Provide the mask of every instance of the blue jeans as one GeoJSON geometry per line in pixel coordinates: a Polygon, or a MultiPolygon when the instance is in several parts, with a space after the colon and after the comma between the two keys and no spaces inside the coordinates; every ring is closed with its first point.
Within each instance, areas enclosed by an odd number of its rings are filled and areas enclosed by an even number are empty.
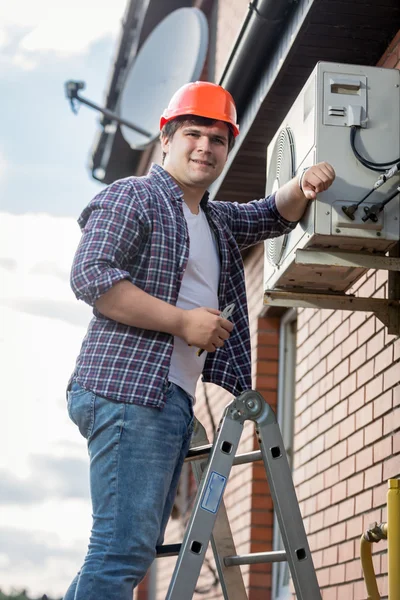
{"type": "Polygon", "coordinates": [[[69,587],[63,600],[132,600],[133,590],[144,577],[155,556],[156,545],[162,544],[166,525],[172,509],[182,465],[189,448],[193,425],[192,399],[179,387],[170,382],[167,393],[167,401],[164,410],[139,405],[113,402],[84,389],[74,382],[68,396],[68,413],[88,442],[90,462],[90,482],[93,513],[93,525],[87,554],[82,568],[69,587]]]}

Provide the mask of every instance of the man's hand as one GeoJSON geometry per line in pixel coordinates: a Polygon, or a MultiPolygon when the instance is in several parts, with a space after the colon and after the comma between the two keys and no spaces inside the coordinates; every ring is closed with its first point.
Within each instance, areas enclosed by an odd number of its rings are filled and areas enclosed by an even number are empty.
{"type": "Polygon", "coordinates": [[[230,333],[233,329],[234,325],[228,320],[220,317],[220,311],[212,308],[203,307],[185,311],[182,321],[182,328],[180,335],[188,344],[207,351],[208,352],[213,352],[218,348],[223,346],[225,341],[230,338],[230,333]]]}
{"type": "Polygon", "coordinates": [[[316,198],[317,193],[324,191],[329,188],[335,178],[335,173],[333,167],[325,162],[321,162],[305,170],[278,189],[275,196],[277,208],[279,212],[286,220],[294,222],[300,220],[304,213],[310,201],[316,198]]]}
{"type": "Polygon", "coordinates": [[[335,178],[335,172],[332,166],[326,162],[321,162],[300,173],[299,178],[299,186],[305,197],[309,200],[314,200],[318,193],[325,191],[331,186],[335,178]]]}

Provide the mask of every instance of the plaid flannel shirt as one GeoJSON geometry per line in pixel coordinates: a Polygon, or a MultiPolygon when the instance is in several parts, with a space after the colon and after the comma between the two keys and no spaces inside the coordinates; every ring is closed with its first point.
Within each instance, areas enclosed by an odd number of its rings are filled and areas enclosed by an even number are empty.
{"type": "MultiPolygon", "coordinates": [[[[151,295],[172,304],[176,304],[189,253],[189,239],[187,225],[183,213],[183,192],[167,172],[159,165],[153,165],[146,177],[131,177],[117,181],[100,192],[83,211],[78,221],[83,233],[72,266],[71,285],[76,297],[94,307],[96,300],[117,282],[126,279],[151,295]]],[[[243,262],[240,251],[265,239],[282,235],[294,228],[296,224],[286,221],[277,210],[274,196],[244,204],[210,201],[206,193],[201,204],[218,242],[221,265],[218,297],[220,309],[233,302],[237,305],[232,319],[235,326],[229,340],[214,353],[208,353],[203,371],[203,379],[221,386],[235,395],[246,389],[251,389],[250,337],[243,262]]],[[[173,335],[125,325],[105,317],[94,308],[94,316],[90,323],[70,381],[75,380],[85,388],[111,400],[140,404],[160,408],[164,406],[173,342],[173,335]]]]}

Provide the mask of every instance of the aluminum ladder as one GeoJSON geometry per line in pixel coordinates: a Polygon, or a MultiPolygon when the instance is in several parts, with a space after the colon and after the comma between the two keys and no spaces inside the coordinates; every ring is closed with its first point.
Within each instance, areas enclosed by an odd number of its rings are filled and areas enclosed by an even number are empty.
{"type": "Polygon", "coordinates": [[[208,442],[204,428],[197,422],[187,460],[192,461],[194,474],[199,485],[195,502],[182,544],[165,545],[157,548],[157,557],[179,555],[165,600],[192,600],[208,546],[211,542],[220,582],[225,600],[248,600],[239,565],[288,561],[296,595],[298,600],[321,600],[321,595],[302,519],[282,438],[275,414],[258,392],[249,390],[244,392],[232,401],[225,409],[212,446],[208,442]],[[264,465],[285,550],[274,552],[264,552],[237,556],[225,507],[222,498],[231,469],[234,464],[242,464],[262,459],[264,465]],[[254,422],[261,451],[236,455],[245,420],[254,422]],[[199,464],[199,460],[209,456],[207,463],[199,464]]]}

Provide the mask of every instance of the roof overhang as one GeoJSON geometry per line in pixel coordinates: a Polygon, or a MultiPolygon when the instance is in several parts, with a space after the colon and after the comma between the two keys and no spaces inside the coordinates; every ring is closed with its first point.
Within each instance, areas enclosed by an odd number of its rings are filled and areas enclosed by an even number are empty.
{"type": "MultiPolygon", "coordinates": [[[[397,0],[320,0],[253,0],[220,81],[234,96],[237,103],[241,131],[222,174],[211,190],[212,197],[218,192],[218,199],[239,202],[263,196],[265,188],[266,148],[299,92],[318,61],[344,62],[365,65],[375,65],[400,27],[400,8],[397,0]]],[[[131,0],[123,26],[123,30],[107,93],[107,108],[115,109],[126,69],[135,52],[139,50],[143,42],[155,26],[171,11],[182,6],[193,6],[193,0],[165,0],[161,3],[154,0],[131,0]],[[139,29],[140,15],[144,18],[139,29]]],[[[92,156],[92,173],[99,167],[106,173],[101,181],[108,183],[126,175],[143,174],[151,158],[152,146],[146,151],[133,151],[123,138],[119,129],[103,118],[103,129],[95,143],[92,156]]]]}

